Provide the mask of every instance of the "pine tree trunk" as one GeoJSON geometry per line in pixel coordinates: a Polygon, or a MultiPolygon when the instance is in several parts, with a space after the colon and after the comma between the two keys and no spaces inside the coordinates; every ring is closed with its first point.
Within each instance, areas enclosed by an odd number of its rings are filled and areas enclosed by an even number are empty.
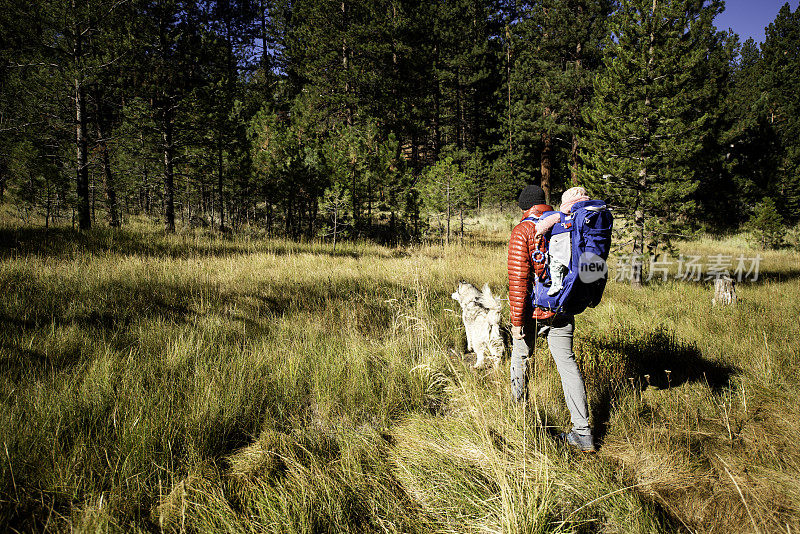
{"type": "Polygon", "coordinates": [[[467,146],[470,151],[474,151],[478,145],[478,141],[481,131],[481,114],[479,110],[482,110],[482,106],[478,95],[478,91],[473,91],[472,96],[472,110],[471,131],[469,137],[469,142],[467,146]]]}
{"type": "Polygon", "coordinates": [[[456,140],[456,145],[459,149],[463,148],[463,132],[462,128],[463,124],[463,114],[462,91],[460,76],[460,71],[457,67],[455,70],[456,98],[456,140]]]}
{"type": "Polygon", "coordinates": [[[267,236],[271,238],[273,235],[273,207],[268,198],[266,204],[266,226],[267,236]]]}
{"type": "Polygon", "coordinates": [[[353,111],[349,96],[350,90],[349,67],[349,56],[350,52],[347,43],[348,13],[347,1],[341,1],[341,7],[343,32],[342,37],[342,63],[344,74],[345,111],[346,123],[350,127],[352,124],[353,111]]]}
{"type": "Polygon", "coordinates": [[[46,196],[45,219],[45,229],[49,228],[50,218],[51,220],[52,202],[52,193],[50,185],[48,180],[46,192],[46,196]]]}
{"type": "Polygon", "coordinates": [[[392,209],[390,217],[389,232],[389,243],[391,246],[395,246],[397,242],[396,237],[396,215],[394,209],[392,209]]]}
{"type": "Polygon", "coordinates": [[[5,160],[0,160],[0,206],[4,201],[4,196],[6,185],[7,176],[6,172],[7,166],[5,160]]]}
{"type": "Polygon", "coordinates": [[[149,217],[151,214],[151,199],[149,177],[149,170],[144,158],[145,150],[144,133],[140,131],[140,144],[142,151],[142,155],[139,159],[139,168],[142,179],[142,185],[140,189],[140,195],[139,204],[140,210],[144,210],[145,214],[149,217]]]}
{"type": "Polygon", "coordinates": [[[291,188],[289,196],[286,202],[286,227],[285,231],[286,235],[293,239],[296,235],[296,231],[294,219],[295,217],[295,208],[294,204],[295,198],[295,192],[291,188]]]}
{"type": "Polygon", "coordinates": [[[268,52],[267,18],[267,8],[265,0],[260,0],[260,19],[262,46],[263,46],[261,58],[261,65],[264,75],[265,88],[268,88],[268,75],[270,71],[270,60],[268,52]]]}
{"type": "MultiPolygon", "coordinates": [[[[577,132],[580,112],[578,108],[580,100],[580,93],[579,84],[576,84],[576,89],[574,97],[574,112],[572,118],[572,126],[573,130],[570,156],[571,186],[578,186],[578,152],[579,142],[577,132]]],[[[579,40],[576,45],[576,55],[575,64],[576,78],[580,80],[580,72],[582,68],[582,44],[579,40]]],[[[579,5],[579,11],[582,15],[582,9],[579,5]]]]}
{"type": "Polygon", "coordinates": [[[102,163],[108,203],[108,214],[110,227],[115,228],[120,228],[118,200],[116,194],[115,181],[112,172],[107,144],[104,140],[101,145],[102,159],[102,163]]]}
{"type": "Polygon", "coordinates": [[[367,225],[369,229],[372,225],[372,195],[373,197],[372,187],[371,172],[367,172],[367,225]]]}
{"type": "MultiPolygon", "coordinates": [[[[165,230],[169,233],[175,233],[174,193],[174,174],[173,170],[174,160],[173,133],[172,112],[168,107],[165,111],[164,121],[162,134],[163,138],[164,174],[164,216],[165,230]]],[[[171,105],[168,101],[167,106],[171,105]]]]}
{"type": "MultiPolygon", "coordinates": [[[[541,187],[544,192],[546,204],[550,204],[551,192],[551,174],[552,164],[551,160],[552,144],[552,137],[547,133],[543,133],[542,136],[541,167],[541,187]]],[[[545,110],[548,115],[550,110],[545,110]]]]}
{"type": "Polygon", "coordinates": [[[75,86],[76,120],[76,153],[77,175],[78,217],[80,230],[88,230],[91,226],[90,199],[89,194],[89,181],[87,155],[87,143],[85,109],[85,96],[80,77],[76,77],[74,81],[75,86]]]}
{"type": "Polygon", "coordinates": [[[439,47],[437,42],[434,46],[434,71],[435,75],[434,102],[434,118],[433,116],[434,144],[433,149],[434,155],[434,159],[438,159],[438,155],[441,147],[441,130],[440,126],[441,116],[441,94],[440,77],[438,71],[438,61],[439,47]]]}
{"type": "Polygon", "coordinates": [[[119,217],[119,210],[117,197],[115,183],[111,168],[109,152],[105,135],[102,127],[103,119],[101,116],[100,96],[99,91],[95,91],[95,109],[96,113],[95,122],[101,154],[101,161],[108,203],[108,209],[109,225],[113,228],[119,228],[120,224],[119,217]]]}
{"type": "Polygon", "coordinates": [[[82,37],[83,33],[80,29],[78,23],[79,16],[77,10],[76,1],[72,0],[71,4],[74,20],[72,29],[74,38],[73,56],[74,66],[76,73],[74,81],[75,97],[76,135],[76,172],[78,205],[79,230],[88,230],[91,226],[91,221],[89,191],[89,183],[87,153],[87,136],[85,94],[83,86],[83,74],[81,70],[82,44],[82,37]]]}
{"type": "MultiPolygon", "coordinates": [[[[637,207],[634,212],[634,223],[635,231],[633,247],[632,270],[631,285],[637,287],[642,287],[642,260],[644,248],[644,213],[641,207],[641,199],[637,203],[637,207]]],[[[637,195],[641,198],[641,192],[637,195]]]]}
{"type": "Polygon", "coordinates": [[[511,74],[511,56],[510,33],[508,25],[506,25],[505,32],[507,44],[506,56],[507,64],[507,93],[508,145],[507,162],[508,174],[507,179],[509,184],[511,183],[513,176],[513,146],[512,101],[511,74]]]}
{"type": "Polygon", "coordinates": [[[338,226],[338,213],[340,208],[339,208],[338,204],[334,207],[334,211],[333,213],[334,217],[333,238],[333,251],[336,251],[337,238],[338,226]]]}
{"type": "Polygon", "coordinates": [[[570,158],[571,162],[570,166],[571,178],[571,186],[578,186],[578,149],[579,145],[577,133],[572,133],[572,141],[570,158]]]}
{"type": "Polygon", "coordinates": [[[90,179],[90,197],[91,201],[90,205],[91,207],[90,211],[91,215],[91,221],[93,225],[96,221],[96,182],[95,180],[96,176],[94,172],[89,173],[90,179]]]}
{"type": "Polygon", "coordinates": [[[412,176],[416,179],[419,173],[420,163],[418,140],[416,134],[412,132],[411,139],[411,164],[412,176]]]}
{"type": "Polygon", "coordinates": [[[450,188],[448,186],[447,193],[447,217],[446,224],[447,222],[446,244],[449,245],[450,241],[451,230],[450,226],[451,218],[450,192],[450,188]]]}
{"type": "Polygon", "coordinates": [[[360,204],[357,192],[357,178],[355,166],[351,164],[351,193],[352,199],[353,221],[354,230],[358,231],[361,225],[360,214],[360,204]]]}
{"type": "Polygon", "coordinates": [[[391,84],[391,99],[392,105],[389,114],[391,127],[396,128],[399,114],[397,91],[398,85],[396,81],[400,79],[398,57],[397,51],[398,47],[398,41],[396,37],[398,29],[397,16],[397,4],[392,1],[391,32],[392,70],[392,77],[394,78],[391,84]]]}
{"type": "Polygon", "coordinates": [[[219,227],[220,231],[225,231],[225,212],[223,190],[224,175],[223,172],[223,161],[222,138],[222,133],[220,132],[219,144],[217,154],[217,164],[218,168],[217,179],[217,194],[219,218],[219,227]]]}
{"type": "MultiPolygon", "coordinates": [[[[218,147],[218,194],[220,226],[221,231],[225,231],[225,206],[224,183],[224,159],[223,148],[225,144],[225,132],[227,127],[224,120],[220,120],[218,147]]],[[[233,54],[233,48],[231,23],[228,17],[225,22],[225,34],[227,58],[227,76],[225,79],[226,98],[232,99],[233,91],[233,83],[237,76],[235,60],[233,54]]],[[[233,220],[233,214],[228,214],[229,218],[233,220]]],[[[228,224],[234,224],[234,220],[232,222],[228,224]]]]}
{"type": "MultiPolygon", "coordinates": [[[[640,156],[643,166],[639,171],[637,196],[634,213],[634,225],[635,229],[632,272],[631,285],[635,287],[641,287],[643,282],[643,257],[645,245],[645,225],[644,194],[648,187],[647,174],[647,169],[645,161],[645,149],[650,141],[651,127],[649,119],[645,117],[645,137],[643,141],[640,156]]],[[[651,71],[654,56],[654,45],[655,35],[651,32],[649,37],[650,47],[649,45],[646,75],[646,80],[649,84],[652,78],[651,71]]],[[[647,113],[651,104],[650,93],[645,93],[645,109],[647,113]]],[[[652,8],[655,13],[657,0],[653,0],[652,8]]]]}
{"type": "Polygon", "coordinates": [[[460,243],[463,244],[464,234],[464,210],[462,206],[460,209],[460,243]]]}
{"type": "Polygon", "coordinates": [[[313,238],[314,234],[315,224],[317,220],[318,214],[318,202],[314,199],[309,199],[309,213],[308,236],[309,239],[313,238]]]}

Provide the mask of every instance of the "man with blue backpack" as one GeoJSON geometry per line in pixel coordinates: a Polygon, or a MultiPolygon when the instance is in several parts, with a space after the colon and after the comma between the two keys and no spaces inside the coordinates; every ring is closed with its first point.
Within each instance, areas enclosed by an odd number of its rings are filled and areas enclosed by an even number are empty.
{"type": "Polygon", "coordinates": [[[519,197],[519,207],[524,211],[522,219],[512,231],[509,243],[508,262],[509,288],[513,343],[510,368],[513,398],[518,402],[527,401],[527,360],[534,345],[536,335],[546,336],[550,351],[556,363],[573,426],[571,431],[559,435],[563,440],[585,452],[595,452],[594,440],[588,419],[589,415],[584,383],[572,349],[575,315],[599,303],[607,277],[606,261],[610,246],[612,219],[603,202],[586,199],[572,203],[568,214],[554,211],[552,207],[546,204],[543,190],[537,186],[531,185],[524,188],[519,197]],[[557,273],[559,287],[556,292],[550,272],[550,241],[554,237],[559,244],[561,255],[566,249],[566,258],[562,257],[555,263],[560,266],[568,263],[566,273],[557,273]],[[537,235],[537,224],[547,218],[550,229],[537,235]]]}

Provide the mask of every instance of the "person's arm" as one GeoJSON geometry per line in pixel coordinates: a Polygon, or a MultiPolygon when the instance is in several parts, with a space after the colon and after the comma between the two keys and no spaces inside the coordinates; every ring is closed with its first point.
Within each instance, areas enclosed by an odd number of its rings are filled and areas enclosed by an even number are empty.
{"type": "Polygon", "coordinates": [[[554,225],[560,221],[560,215],[556,214],[552,214],[536,223],[536,236],[537,238],[552,229],[554,225]]]}
{"type": "Polygon", "coordinates": [[[519,224],[513,230],[509,241],[508,258],[507,264],[509,283],[509,298],[511,322],[514,329],[520,332],[524,322],[525,312],[530,291],[530,255],[528,245],[528,233],[531,229],[525,224],[519,224]]]}

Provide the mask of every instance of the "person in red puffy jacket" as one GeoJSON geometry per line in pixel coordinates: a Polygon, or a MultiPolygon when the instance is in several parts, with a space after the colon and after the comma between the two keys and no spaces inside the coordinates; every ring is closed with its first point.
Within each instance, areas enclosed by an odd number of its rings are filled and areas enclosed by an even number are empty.
{"type": "Polygon", "coordinates": [[[595,451],[592,433],[588,420],[588,409],[584,383],[573,352],[574,317],[534,308],[531,303],[532,286],[536,281],[532,258],[532,254],[543,249],[541,240],[543,236],[536,237],[536,222],[545,211],[553,211],[552,207],[546,204],[543,190],[534,184],[523,189],[519,197],[519,206],[523,211],[522,220],[512,231],[509,243],[508,257],[509,297],[513,341],[510,370],[512,396],[515,401],[522,403],[527,401],[527,360],[534,345],[536,335],[547,336],[549,349],[555,361],[560,375],[566,403],[571,415],[572,430],[558,436],[569,444],[587,452],[595,451]]]}

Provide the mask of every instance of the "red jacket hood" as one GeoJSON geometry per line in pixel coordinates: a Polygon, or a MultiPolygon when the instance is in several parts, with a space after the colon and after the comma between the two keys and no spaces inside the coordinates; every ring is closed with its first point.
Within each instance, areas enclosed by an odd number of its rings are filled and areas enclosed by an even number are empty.
{"type": "Polygon", "coordinates": [[[539,204],[533,206],[524,212],[521,220],[531,216],[538,217],[543,213],[547,211],[554,211],[553,207],[549,205],[545,204],[539,204]]]}

